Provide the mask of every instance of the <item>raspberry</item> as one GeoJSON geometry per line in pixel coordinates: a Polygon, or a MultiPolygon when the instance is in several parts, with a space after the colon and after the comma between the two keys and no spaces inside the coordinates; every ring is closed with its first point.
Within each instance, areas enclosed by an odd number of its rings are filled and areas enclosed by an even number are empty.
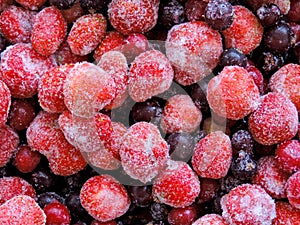
{"type": "Polygon", "coordinates": [[[255,140],[261,144],[266,145],[271,145],[279,143],[284,141],[290,139],[296,135],[298,127],[298,115],[297,110],[293,103],[287,98],[283,95],[278,93],[270,92],[262,97],[261,102],[257,109],[250,115],[248,123],[249,130],[255,140]]]}
{"type": "Polygon", "coordinates": [[[17,149],[19,142],[19,137],[17,133],[10,127],[6,125],[5,125],[0,128],[0,138],[1,136],[0,143],[0,167],[4,167],[9,161],[17,149]]]}
{"type": "Polygon", "coordinates": [[[299,77],[300,69],[300,65],[291,63],[286,65],[285,65],[279,69],[276,73],[274,73],[270,79],[269,83],[270,89],[274,92],[280,93],[284,95],[290,99],[294,104],[299,112],[300,112],[300,75],[299,77]]]}
{"type": "Polygon", "coordinates": [[[61,203],[56,200],[54,200],[54,201],[46,205],[43,209],[47,219],[46,223],[49,224],[70,224],[71,220],[71,218],[70,213],[68,209],[65,205],[61,203]]]}
{"type": "Polygon", "coordinates": [[[300,209],[300,198],[299,194],[300,190],[300,171],[299,171],[295,173],[287,180],[286,187],[286,193],[289,203],[294,207],[298,209],[300,209]]]}
{"type": "Polygon", "coordinates": [[[12,45],[6,48],[6,49],[1,55],[1,65],[0,63],[1,77],[2,81],[4,81],[9,88],[13,97],[18,98],[28,98],[32,96],[37,93],[37,90],[39,79],[43,74],[47,70],[52,67],[56,65],[54,58],[50,57],[49,58],[42,56],[35,51],[30,44],[18,43],[19,44],[12,45]]]}
{"type": "Polygon", "coordinates": [[[222,32],[224,36],[225,44],[226,48],[232,47],[237,49],[241,51],[245,54],[249,54],[253,50],[259,45],[262,39],[263,32],[263,28],[259,22],[259,21],[251,11],[243,6],[237,5],[233,7],[235,16],[233,22],[230,27],[223,31],[222,32]]]}
{"type": "Polygon", "coordinates": [[[124,214],[128,209],[130,205],[130,199],[126,190],[119,182],[112,177],[108,175],[99,175],[91,178],[86,181],[81,189],[80,194],[80,200],[82,205],[92,217],[102,222],[112,220],[124,214]]]}
{"type": "Polygon", "coordinates": [[[260,158],[258,162],[258,169],[252,180],[252,183],[255,184],[259,185],[264,188],[267,193],[272,197],[278,199],[286,198],[285,189],[285,185],[290,175],[291,174],[287,173],[280,169],[280,165],[277,161],[274,156],[267,156],[260,158]]]}
{"type": "Polygon", "coordinates": [[[151,97],[164,92],[164,91],[168,90],[172,83],[173,77],[174,75],[172,67],[169,61],[164,54],[159,51],[155,50],[150,50],[140,54],[140,55],[135,58],[131,65],[129,73],[130,73],[129,80],[129,94],[133,100],[137,102],[141,102],[146,100],[151,97]]]}
{"type": "Polygon", "coordinates": [[[21,224],[34,225],[39,225],[46,224],[46,216],[42,209],[40,208],[33,198],[30,197],[25,195],[19,195],[7,201],[3,204],[0,207],[0,224],[5,225],[17,225],[21,224]]]}
{"type": "Polygon", "coordinates": [[[59,47],[63,41],[66,36],[67,30],[67,24],[64,18],[58,9],[54,7],[46,7],[37,14],[34,21],[32,30],[31,39],[32,47],[40,54],[45,56],[49,56],[53,54],[59,47]]]}
{"type": "Polygon", "coordinates": [[[228,225],[228,224],[225,219],[221,216],[217,214],[207,214],[203,216],[194,222],[193,225],[228,225]]]}
{"type": "Polygon", "coordinates": [[[109,74],[99,67],[91,63],[87,62],[83,62],[81,63],[76,63],[72,70],[69,73],[67,77],[63,88],[64,100],[66,106],[74,115],[87,118],[91,118],[100,110],[106,105],[110,103],[115,96],[115,83],[113,79],[109,74]]]}
{"type": "Polygon", "coordinates": [[[272,219],[276,218],[275,204],[274,200],[264,191],[264,189],[257,185],[243,184],[231,190],[228,194],[224,195],[221,199],[221,206],[223,211],[222,215],[226,220],[230,224],[242,225],[247,224],[272,224],[272,219]]]}
{"type": "Polygon", "coordinates": [[[276,150],[276,157],[280,164],[281,168],[288,172],[298,172],[296,171],[300,170],[300,141],[296,140],[288,140],[279,145],[276,150]]]}
{"type": "Polygon", "coordinates": [[[40,105],[45,111],[53,113],[60,113],[67,109],[64,103],[63,86],[65,82],[66,77],[74,66],[73,64],[65,64],[65,65],[54,67],[45,72],[43,76],[41,77],[38,88],[38,97],[40,105]]]}
{"type": "Polygon", "coordinates": [[[200,21],[188,22],[173,26],[169,31],[166,42],[166,54],[172,64],[176,69],[175,76],[175,80],[182,85],[189,85],[197,82],[206,76],[210,74],[217,65],[221,54],[223,50],[222,41],[221,37],[217,30],[213,30],[207,23],[200,21]]]}
{"type": "Polygon", "coordinates": [[[169,161],[166,169],[161,172],[155,179],[153,185],[153,195],[155,200],[162,203],[169,205],[176,208],[181,208],[190,205],[194,202],[196,197],[200,194],[200,184],[199,180],[197,176],[187,163],[180,161],[169,161]]]}
{"type": "Polygon", "coordinates": [[[28,9],[33,10],[37,10],[48,0],[16,0],[16,2],[17,2],[25,8],[28,9]]]}
{"type": "Polygon", "coordinates": [[[295,224],[295,225],[299,224],[300,218],[300,209],[297,209],[291,206],[289,203],[281,201],[277,201],[279,202],[276,202],[276,217],[272,222],[273,225],[278,225],[295,224]]]}
{"type": "Polygon", "coordinates": [[[191,98],[187,95],[175,95],[169,98],[164,109],[161,121],[161,127],[164,131],[166,133],[185,132],[190,133],[196,130],[199,126],[202,119],[202,115],[201,111],[197,108],[191,98]]]}
{"type": "Polygon", "coordinates": [[[192,158],[192,165],[194,170],[200,177],[218,179],[224,177],[227,173],[229,169],[232,158],[232,149],[230,140],[228,136],[220,131],[216,131],[209,134],[198,142],[197,146],[195,147],[194,154],[192,158]]]}
{"type": "Polygon", "coordinates": [[[158,16],[158,9],[159,9],[158,5],[159,1],[153,0],[143,0],[139,1],[123,0],[112,0],[108,6],[108,12],[109,20],[112,26],[118,31],[124,34],[137,33],[143,33],[148,31],[152,29],[156,25],[158,16]]]}
{"type": "Polygon", "coordinates": [[[14,164],[17,169],[21,172],[24,173],[29,173],[33,171],[37,166],[40,163],[41,157],[40,153],[36,151],[32,151],[30,147],[28,145],[24,145],[19,146],[14,158],[14,164]]]}
{"type": "Polygon", "coordinates": [[[91,14],[85,15],[77,19],[73,25],[71,30],[68,36],[67,41],[71,49],[74,54],[83,56],[88,54],[92,52],[96,48],[103,38],[105,34],[107,25],[106,18],[101,14],[97,13],[95,14],[91,14]]]}
{"type": "Polygon", "coordinates": [[[123,138],[122,143],[120,150],[121,163],[126,173],[131,177],[139,180],[144,183],[148,182],[158,174],[162,168],[166,166],[167,160],[169,159],[168,150],[169,152],[168,146],[166,142],[161,136],[160,132],[156,126],[150,123],[144,122],[138,122],[131,126],[127,131],[123,138]]]}
{"type": "Polygon", "coordinates": [[[173,208],[168,215],[168,221],[170,225],[191,225],[197,218],[197,212],[194,206],[188,206],[187,207],[181,208],[173,208]]]}
{"type": "Polygon", "coordinates": [[[0,79],[0,99],[1,97],[0,106],[0,127],[5,126],[3,125],[7,122],[8,114],[10,109],[11,103],[11,94],[9,89],[6,84],[2,81],[0,79]]]}
{"type": "Polygon", "coordinates": [[[23,8],[12,5],[8,7],[1,13],[0,18],[0,27],[1,33],[7,40],[13,44],[21,42],[27,43],[30,42],[30,38],[32,29],[32,25],[34,16],[35,13],[31,11],[23,9],[23,8]]]}

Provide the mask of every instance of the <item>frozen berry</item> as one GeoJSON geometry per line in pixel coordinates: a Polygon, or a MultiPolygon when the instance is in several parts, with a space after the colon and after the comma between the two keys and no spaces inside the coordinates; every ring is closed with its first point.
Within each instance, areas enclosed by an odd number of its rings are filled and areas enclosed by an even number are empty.
{"type": "Polygon", "coordinates": [[[34,171],[31,175],[30,182],[37,192],[44,192],[53,189],[56,183],[56,178],[53,173],[50,172],[49,169],[39,169],[41,170],[34,171]]]}
{"type": "Polygon", "coordinates": [[[274,4],[263,4],[256,12],[256,13],[261,23],[264,27],[268,27],[276,24],[280,18],[281,12],[278,6],[274,4]]]}
{"type": "Polygon", "coordinates": [[[11,93],[9,89],[6,84],[2,81],[0,81],[0,95],[1,99],[0,104],[0,127],[2,127],[7,121],[10,108],[11,104],[11,93]]]}
{"type": "Polygon", "coordinates": [[[245,7],[240,5],[235,5],[237,6],[233,6],[235,17],[231,26],[222,32],[224,36],[225,44],[225,48],[229,48],[233,47],[241,51],[245,54],[249,54],[253,50],[259,45],[262,39],[263,33],[263,28],[259,22],[259,21],[251,11],[245,7]]]}
{"type": "Polygon", "coordinates": [[[291,0],[247,0],[243,0],[243,2],[246,2],[249,6],[255,10],[256,10],[264,4],[268,4],[272,3],[277,5],[279,8],[282,14],[285,15],[289,12],[291,3],[291,0]]]}
{"type": "Polygon", "coordinates": [[[171,85],[173,79],[174,73],[171,65],[169,61],[166,56],[159,51],[155,50],[150,50],[141,54],[135,58],[131,65],[129,73],[130,73],[129,80],[129,94],[133,100],[137,102],[141,102],[146,100],[169,89],[171,85]]]}
{"type": "Polygon", "coordinates": [[[80,200],[82,205],[88,212],[92,216],[96,219],[100,221],[105,222],[116,218],[124,214],[128,210],[130,203],[130,199],[125,188],[116,180],[112,177],[108,175],[99,175],[91,178],[86,181],[83,186],[80,193],[80,200]]]}
{"type": "Polygon", "coordinates": [[[46,223],[47,225],[64,224],[70,224],[71,220],[70,214],[68,208],[63,204],[55,200],[54,201],[46,205],[43,209],[47,219],[46,223]]]}
{"type": "Polygon", "coordinates": [[[197,218],[197,212],[194,206],[188,206],[187,207],[181,208],[174,208],[169,212],[168,217],[168,221],[170,224],[171,225],[191,225],[197,218]]]}
{"type": "Polygon", "coordinates": [[[201,178],[200,179],[200,190],[201,190],[197,200],[197,203],[200,204],[206,202],[208,202],[214,198],[215,198],[220,187],[219,181],[215,179],[201,178]]]}
{"type": "Polygon", "coordinates": [[[207,214],[203,216],[194,222],[192,225],[229,225],[225,219],[221,216],[217,214],[207,214]]]}
{"type": "Polygon", "coordinates": [[[248,63],[246,67],[245,68],[252,77],[255,83],[258,88],[261,95],[264,93],[264,78],[262,74],[258,69],[257,67],[249,63],[248,63]]]}
{"type": "Polygon", "coordinates": [[[149,186],[129,186],[128,188],[128,192],[131,198],[131,202],[140,207],[145,207],[149,205],[152,201],[153,200],[152,195],[152,190],[151,186],[147,185],[149,186]]]}
{"type": "Polygon", "coordinates": [[[83,56],[88,54],[92,52],[96,48],[103,38],[105,34],[106,30],[107,24],[106,18],[100,13],[94,14],[88,14],[81,17],[77,19],[73,25],[71,30],[68,36],[67,41],[69,45],[71,50],[74,54],[83,56]]]}
{"type": "Polygon", "coordinates": [[[232,150],[231,143],[229,137],[220,131],[216,131],[209,134],[198,142],[197,146],[195,147],[194,154],[192,158],[192,164],[193,168],[200,177],[218,179],[224,177],[227,173],[229,169],[232,158],[232,150]]]}
{"type": "Polygon", "coordinates": [[[236,157],[235,156],[231,164],[231,170],[234,176],[241,180],[250,180],[253,176],[255,173],[257,169],[257,164],[253,157],[250,153],[245,152],[243,150],[239,151],[236,157]]]}
{"type": "Polygon", "coordinates": [[[242,150],[248,153],[252,153],[253,151],[254,140],[249,132],[250,131],[243,130],[239,130],[233,134],[231,140],[232,146],[234,153],[236,153],[241,150],[242,150]]]}
{"type": "Polygon", "coordinates": [[[237,66],[246,67],[247,63],[247,57],[240,51],[234,48],[230,48],[224,50],[220,57],[219,65],[223,67],[226,66],[232,66],[236,65],[237,66]]]}
{"type": "Polygon", "coordinates": [[[257,58],[257,65],[259,69],[263,72],[264,77],[269,78],[270,74],[271,75],[284,65],[284,60],[282,56],[278,54],[276,54],[266,51],[259,53],[259,55],[257,58]]]}
{"type": "Polygon", "coordinates": [[[194,103],[201,111],[204,116],[206,116],[210,114],[210,109],[207,100],[206,96],[206,92],[202,85],[197,83],[196,83],[189,86],[188,87],[189,91],[188,92],[190,96],[194,102],[194,103]]]}
{"type": "Polygon", "coordinates": [[[107,8],[105,6],[107,5],[109,1],[107,0],[79,0],[81,7],[85,10],[91,13],[93,13],[97,12],[102,11],[107,8]]]}
{"type": "Polygon", "coordinates": [[[57,201],[63,203],[65,202],[65,199],[61,197],[61,196],[54,192],[44,192],[40,194],[37,197],[37,201],[40,207],[44,208],[47,205],[54,201],[57,201]]]}
{"type": "Polygon", "coordinates": [[[300,18],[299,13],[300,2],[297,0],[292,0],[290,5],[290,9],[287,14],[287,17],[289,20],[290,21],[298,23],[300,22],[300,18]]]}
{"type": "Polygon", "coordinates": [[[40,163],[41,157],[40,153],[36,151],[32,151],[30,147],[27,145],[22,145],[20,146],[19,146],[14,158],[14,164],[15,166],[20,172],[25,173],[29,173],[33,171],[37,166],[40,163]]]}
{"type": "Polygon", "coordinates": [[[150,212],[152,217],[154,221],[162,221],[166,219],[167,219],[168,213],[168,207],[164,204],[162,204],[155,202],[150,206],[150,212]]]}
{"type": "Polygon", "coordinates": [[[298,209],[300,209],[300,198],[299,194],[300,190],[300,171],[298,171],[288,178],[286,185],[286,193],[289,203],[294,207],[298,209]]]}
{"type": "MultiPolygon", "coordinates": [[[[67,195],[65,203],[66,203],[66,205],[70,211],[72,217],[72,221],[76,219],[81,219],[83,220],[89,217],[87,212],[83,207],[81,204],[80,199],[79,193],[75,192],[72,192],[67,195]]],[[[80,187],[80,189],[82,185],[81,183],[80,187]]]]}
{"type": "Polygon", "coordinates": [[[92,221],[91,225],[116,225],[118,224],[114,221],[102,222],[95,220],[93,221],[92,221]]]}
{"type": "MultiPolygon", "coordinates": [[[[79,1],[75,1],[74,5],[72,7],[68,9],[60,10],[67,23],[70,24],[74,23],[77,19],[84,15],[85,13],[83,9],[80,5],[79,1]]],[[[65,0],[61,0],[63,1],[65,0]]],[[[69,1],[71,0],[67,0],[69,1]]]]}
{"type": "Polygon", "coordinates": [[[276,217],[275,204],[274,200],[266,193],[264,189],[257,185],[243,184],[233,189],[227,194],[222,197],[221,202],[221,206],[223,211],[222,216],[231,224],[241,225],[244,224],[272,224],[272,220],[276,217]]]}
{"type": "Polygon", "coordinates": [[[158,24],[159,24],[167,28],[170,28],[176,24],[180,24],[180,23],[184,22],[185,18],[185,13],[183,5],[178,1],[176,0],[171,0],[167,1],[160,2],[158,14],[159,12],[158,24]]]}
{"type": "Polygon", "coordinates": [[[259,103],[260,97],[259,91],[252,77],[244,68],[237,66],[225,66],[218,76],[216,76],[209,81],[207,91],[207,97],[210,107],[220,116],[235,120],[241,119],[249,114],[254,111],[257,107],[259,103]]]}
{"type": "Polygon", "coordinates": [[[0,167],[2,167],[6,165],[9,161],[17,149],[19,142],[19,137],[17,133],[10,127],[6,125],[5,125],[0,128],[0,138],[1,136],[0,143],[0,167]]]}
{"type": "Polygon", "coordinates": [[[166,204],[176,208],[180,208],[191,205],[195,200],[195,198],[199,195],[200,191],[200,184],[199,180],[197,176],[187,163],[180,161],[169,161],[167,166],[155,179],[153,185],[153,192],[154,200],[158,202],[166,204]]]}
{"type": "Polygon", "coordinates": [[[282,168],[286,171],[291,172],[295,172],[299,170],[300,170],[300,141],[296,140],[288,140],[279,145],[276,150],[276,157],[280,164],[281,168],[282,168]]]}
{"type": "MultiPolygon", "coordinates": [[[[224,193],[228,193],[234,188],[244,183],[245,183],[245,181],[238,178],[237,177],[230,174],[220,179],[220,184],[221,194],[224,193]]],[[[215,200],[217,200],[219,196],[218,195],[214,197],[216,197],[215,200]]]]}
{"type": "Polygon", "coordinates": [[[300,219],[300,209],[295,208],[290,205],[289,203],[281,201],[277,201],[279,202],[276,202],[276,217],[272,222],[273,225],[278,225],[295,224],[299,223],[300,219]]]}
{"type": "Polygon", "coordinates": [[[270,92],[262,97],[261,102],[257,109],[250,115],[249,120],[249,128],[250,132],[255,140],[261,144],[266,145],[271,145],[279,143],[284,141],[290,139],[296,135],[298,127],[298,115],[297,110],[293,103],[287,98],[283,95],[278,93],[270,92]]]}
{"type": "Polygon", "coordinates": [[[191,22],[199,20],[204,20],[204,16],[206,5],[207,7],[208,2],[204,1],[192,0],[187,0],[185,3],[185,15],[188,21],[192,21],[191,22]]]}
{"type": "Polygon", "coordinates": [[[36,10],[40,9],[47,0],[17,0],[15,1],[24,7],[24,8],[32,10],[36,10]]]}
{"type": "Polygon", "coordinates": [[[169,144],[170,154],[172,158],[172,159],[177,160],[183,160],[181,161],[189,160],[191,157],[193,153],[193,150],[195,146],[195,140],[193,136],[188,133],[171,133],[166,139],[167,143],[169,144]]]}
{"type": "Polygon", "coordinates": [[[52,5],[58,8],[59,9],[68,9],[72,7],[74,5],[75,1],[76,0],[50,0],[50,5],[52,5]]]}
{"type": "Polygon", "coordinates": [[[5,39],[0,33],[0,52],[4,51],[4,50],[7,46],[9,44],[7,40],[6,41],[6,37],[5,39]]]}

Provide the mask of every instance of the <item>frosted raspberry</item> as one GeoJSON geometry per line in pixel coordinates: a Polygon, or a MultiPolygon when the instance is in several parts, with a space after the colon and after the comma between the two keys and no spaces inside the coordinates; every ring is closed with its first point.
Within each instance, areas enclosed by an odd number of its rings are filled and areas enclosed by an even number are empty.
{"type": "Polygon", "coordinates": [[[277,161],[274,156],[267,156],[259,159],[258,164],[258,168],[255,174],[252,179],[252,183],[255,184],[259,185],[264,188],[267,193],[272,197],[278,199],[286,198],[285,189],[285,185],[290,175],[291,174],[287,173],[280,169],[280,165],[277,161]]]}
{"type": "Polygon", "coordinates": [[[239,225],[250,224],[265,225],[272,224],[272,219],[276,218],[275,204],[274,200],[264,191],[264,189],[257,185],[243,184],[231,190],[228,194],[224,195],[221,199],[221,206],[223,211],[222,216],[226,219],[229,224],[234,224],[239,225]]]}
{"type": "Polygon", "coordinates": [[[203,216],[194,222],[192,225],[229,225],[223,217],[217,214],[207,214],[203,216]]]}
{"type": "Polygon", "coordinates": [[[168,99],[166,104],[164,108],[163,114],[161,120],[161,127],[164,131],[166,133],[187,132],[188,133],[195,131],[199,126],[202,119],[202,115],[201,111],[197,108],[191,98],[187,95],[175,95],[168,99]]]}
{"type": "Polygon", "coordinates": [[[155,125],[145,122],[138,122],[131,126],[126,133],[123,138],[122,143],[120,150],[121,163],[126,173],[131,177],[139,180],[144,183],[148,182],[158,174],[162,168],[166,166],[167,160],[169,159],[167,142],[162,138],[158,129],[155,125]]]}
{"type": "Polygon", "coordinates": [[[98,63],[104,53],[112,50],[119,49],[122,45],[125,38],[122,34],[116,31],[108,31],[105,35],[102,41],[96,49],[95,49],[93,57],[98,63]]]}
{"type": "Polygon", "coordinates": [[[156,201],[178,208],[184,207],[192,204],[197,196],[199,195],[200,191],[200,184],[199,180],[197,176],[187,163],[180,161],[169,161],[167,166],[165,170],[164,170],[155,178],[152,191],[154,198],[156,201]]]}
{"type": "Polygon", "coordinates": [[[195,148],[193,157],[192,158],[192,165],[194,170],[200,177],[218,179],[224,177],[227,173],[229,169],[231,163],[232,157],[232,149],[230,140],[228,136],[221,131],[214,131],[206,136],[206,137],[200,140],[195,148]]]}
{"type": "Polygon", "coordinates": [[[252,77],[244,68],[237,66],[225,66],[218,76],[216,76],[210,80],[207,89],[207,99],[210,106],[213,110],[215,112],[220,116],[235,120],[241,119],[248,115],[256,109],[259,103],[260,99],[260,94],[258,89],[252,77]]]}
{"type": "Polygon", "coordinates": [[[81,189],[80,194],[80,200],[82,205],[92,217],[102,222],[112,220],[124,214],[128,209],[130,205],[130,199],[125,188],[118,181],[112,177],[108,175],[98,175],[100,176],[95,176],[87,180],[81,189]]]}
{"type": "Polygon", "coordinates": [[[86,55],[92,52],[98,45],[104,37],[106,31],[107,23],[106,18],[101,14],[91,14],[85,15],[77,19],[73,25],[71,30],[68,36],[67,41],[70,47],[72,52],[77,55],[86,55]]]}
{"type": "Polygon", "coordinates": [[[0,27],[1,33],[7,40],[13,44],[21,42],[27,43],[30,42],[30,38],[32,29],[33,18],[35,13],[25,9],[11,5],[11,6],[8,7],[1,13],[0,18],[0,27]]]}
{"type": "Polygon", "coordinates": [[[0,97],[1,101],[0,102],[0,127],[2,127],[7,121],[9,111],[11,104],[11,94],[9,89],[6,84],[2,81],[0,79],[0,97]]]}
{"type": "Polygon", "coordinates": [[[172,64],[177,70],[175,74],[175,80],[182,85],[189,85],[197,82],[206,76],[210,74],[217,65],[221,54],[223,50],[222,41],[221,37],[217,30],[213,30],[207,23],[200,21],[196,21],[194,22],[188,22],[173,26],[168,33],[165,48],[166,46],[166,54],[172,64]]]}
{"type": "Polygon", "coordinates": [[[282,94],[289,98],[294,104],[299,112],[300,112],[300,75],[299,77],[300,71],[300,65],[296,64],[287,64],[279,69],[276,73],[274,73],[270,79],[269,84],[270,87],[273,92],[281,93],[282,94]]]}
{"type": "Polygon", "coordinates": [[[76,63],[72,70],[69,73],[67,77],[63,88],[64,90],[64,102],[67,107],[74,115],[82,117],[89,118],[93,117],[96,113],[110,103],[115,96],[116,89],[114,80],[109,74],[99,67],[91,63],[87,62],[80,63],[76,63]]]}
{"type": "Polygon", "coordinates": [[[245,54],[249,54],[253,50],[259,45],[262,39],[263,32],[263,28],[259,21],[256,17],[250,10],[245,7],[240,5],[235,5],[237,6],[233,6],[234,12],[234,19],[232,25],[228,28],[222,32],[224,36],[225,44],[226,49],[232,47],[240,50],[245,54]]]}
{"type": "Polygon", "coordinates": [[[54,67],[45,72],[43,76],[41,77],[38,88],[38,97],[40,105],[45,111],[53,113],[60,113],[67,109],[64,103],[63,86],[65,82],[66,77],[74,66],[73,64],[65,64],[65,65],[54,67]]]}
{"type": "Polygon", "coordinates": [[[7,201],[3,204],[0,207],[0,224],[5,225],[18,225],[22,224],[31,225],[42,225],[46,224],[46,215],[33,198],[30,197],[25,195],[19,195],[7,201]]]}
{"type": "Polygon", "coordinates": [[[297,110],[293,103],[287,98],[283,95],[278,93],[270,92],[262,97],[261,102],[257,109],[251,114],[249,118],[248,125],[250,131],[255,140],[261,144],[266,145],[271,145],[279,143],[284,141],[290,139],[296,135],[298,128],[298,115],[297,110]]]}
{"type": "Polygon", "coordinates": [[[41,154],[40,153],[36,151],[32,151],[30,147],[28,145],[22,144],[24,145],[19,146],[15,155],[13,163],[14,165],[20,172],[25,173],[29,173],[33,171],[37,166],[40,162],[41,158],[41,154]]]}
{"type": "Polygon", "coordinates": [[[37,10],[48,0],[16,0],[16,2],[17,2],[25,8],[28,9],[33,10],[37,10]]]}
{"type": "Polygon", "coordinates": [[[6,165],[9,161],[17,149],[19,142],[19,137],[17,133],[10,127],[6,125],[5,125],[0,128],[0,167],[2,167],[6,165]]]}
{"type": "Polygon", "coordinates": [[[276,150],[276,157],[280,164],[281,168],[288,172],[298,172],[296,171],[300,170],[300,141],[296,140],[288,140],[279,145],[276,150]]]}
{"type": "Polygon", "coordinates": [[[118,31],[124,34],[137,33],[143,33],[148,31],[152,29],[156,25],[158,16],[158,5],[159,1],[153,0],[143,0],[139,1],[125,0],[112,0],[108,7],[108,12],[109,20],[113,27],[118,31]]]}
{"type": "Polygon", "coordinates": [[[6,84],[9,88],[13,97],[18,98],[28,98],[32,96],[37,93],[37,90],[39,79],[43,74],[47,70],[52,67],[56,65],[54,58],[50,57],[49,58],[42,56],[35,51],[30,44],[19,43],[8,47],[6,49],[3,53],[2,51],[0,68],[1,72],[1,78],[6,84]]]}
{"type": "Polygon", "coordinates": [[[276,203],[276,218],[272,221],[272,225],[278,225],[295,224],[295,225],[299,224],[300,218],[300,209],[295,208],[290,205],[290,204],[286,202],[279,201],[277,202],[276,203]]]}
{"type": "Polygon", "coordinates": [[[295,173],[287,180],[286,187],[286,193],[289,203],[294,207],[298,209],[300,209],[300,195],[299,197],[300,189],[300,171],[299,171],[295,173]]]}
{"type": "Polygon", "coordinates": [[[40,54],[46,56],[50,56],[58,49],[60,45],[63,41],[66,36],[67,30],[67,24],[64,18],[58,9],[54,7],[46,7],[37,14],[34,21],[32,30],[31,39],[32,47],[40,54]]]}
{"type": "Polygon", "coordinates": [[[137,102],[141,102],[146,100],[169,89],[170,85],[171,86],[174,74],[172,67],[169,61],[164,54],[159,51],[155,50],[150,50],[140,54],[140,55],[135,58],[131,65],[129,73],[130,73],[129,80],[129,94],[133,100],[137,102]]]}
{"type": "Polygon", "coordinates": [[[25,195],[29,196],[33,198],[36,198],[36,193],[34,189],[31,184],[30,184],[25,180],[19,177],[2,177],[4,178],[0,178],[0,205],[12,198],[19,195],[25,195]]]}

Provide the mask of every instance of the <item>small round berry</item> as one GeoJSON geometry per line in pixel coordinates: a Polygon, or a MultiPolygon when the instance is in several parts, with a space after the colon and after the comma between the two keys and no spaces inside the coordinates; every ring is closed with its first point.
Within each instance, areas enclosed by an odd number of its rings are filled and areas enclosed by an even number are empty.
{"type": "Polygon", "coordinates": [[[46,223],[47,225],[62,224],[70,224],[71,220],[70,213],[67,207],[63,204],[55,200],[54,201],[46,205],[43,209],[43,210],[46,215],[47,220],[46,223]]]}
{"type": "Polygon", "coordinates": [[[224,50],[220,57],[219,64],[219,65],[223,67],[228,66],[240,66],[245,68],[247,64],[247,57],[240,51],[234,48],[230,48],[224,50]]]}
{"type": "Polygon", "coordinates": [[[207,7],[208,2],[204,1],[192,0],[187,0],[185,3],[185,15],[188,21],[192,21],[191,22],[201,20],[203,21],[204,20],[204,16],[206,5],[207,7]]]}
{"type": "Polygon", "coordinates": [[[31,175],[30,182],[35,189],[39,192],[44,192],[53,189],[54,186],[56,182],[56,178],[53,173],[49,172],[49,171],[45,169],[43,170],[38,170],[32,173],[31,175]]]}
{"type": "Polygon", "coordinates": [[[76,0],[50,0],[50,5],[52,5],[56,7],[61,10],[67,9],[71,8],[74,4],[76,0]]]}
{"type": "Polygon", "coordinates": [[[188,86],[189,91],[188,92],[190,96],[194,102],[195,105],[201,110],[202,114],[206,116],[210,114],[211,112],[208,102],[207,103],[206,93],[203,87],[197,83],[195,84],[191,84],[193,85],[188,86]]]}
{"type": "Polygon", "coordinates": [[[299,194],[300,190],[300,171],[298,171],[288,178],[286,185],[286,193],[289,203],[294,207],[298,209],[300,209],[300,198],[299,194]]]}
{"type": "Polygon", "coordinates": [[[197,200],[198,205],[200,203],[208,202],[214,198],[215,198],[220,187],[219,181],[215,179],[201,178],[200,181],[200,190],[201,190],[197,200]]]}
{"type": "Polygon", "coordinates": [[[170,0],[166,1],[162,1],[159,6],[158,16],[159,14],[158,20],[158,24],[159,24],[167,28],[170,28],[176,24],[180,24],[180,23],[184,22],[185,18],[185,13],[183,5],[178,1],[176,0],[170,0]]]}
{"type": "Polygon", "coordinates": [[[15,166],[20,172],[25,173],[29,173],[33,171],[37,166],[40,163],[41,157],[40,153],[36,151],[32,151],[30,147],[27,145],[22,145],[20,146],[19,146],[14,158],[14,164],[15,166]]]}
{"type": "Polygon", "coordinates": [[[234,188],[246,182],[243,180],[238,179],[236,176],[230,175],[228,175],[226,176],[222,178],[221,177],[220,184],[220,188],[223,194],[224,193],[228,193],[234,188]]]}
{"type": "MultiPolygon", "coordinates": [[[[81,204],[80,200],[80,196],[79,193],[75,192],[72,192],[67,195],[65,202],[66,205],[70,211],[73,220],[74,219],[83,219],[88,217],[88,213],[87,212],[83,207],[81,204]]],[[[80,188],[82,186],[81,184],[80,188]]]]}
{"type": "Polygon", "coordinates": [[[280,225],[291,224],[295,224],[299,223],[300,219],[300,209],[298,209],[294,207],[292,207],[289,203],[281,201],[277,201],[276,204],[276,217],[272,222],[273,225],[280,225]]]}
{"type": "Polygon", "coordinates": [[[269,78],[270,74],[271,75],[284,65],[284,60],[282,56],[278,54],[276,54],[266,51],[265,51],[261,53],[260,54],[258,57],[257,64],[258,68],[262,71],[265,78],[269,78]]]}
{"type": "Polygon", "coordinates": [[[264,27],[269,27],[276,24],[279,20],[281,13],[281,12],[278,6],[274,4],[270,3],[272,4],[265,4],[260,7],[256,12],[257,15],[261,23],[264,27]]]}
{"type": "Polygon", "coordinates": [[[255,173],[257,169],[257,164],[255,160],[253,159],[252,155],[241,150],[242,151],[239,151],[237,155],[233,160],[231,164],[231,170],[234,176],[241,180],[250,180],[253,176],[255,173]]]}
{"type": "Polygon", "coordinates": [[[281,168],[288,172],[296,172],[300,170],[300,141],[296,140],[288,140],[279,145],[276,150],[276,157],[280,164],[281,168]]]}
{"type": "Polygon", "coordinates": [[[197,212],[194,206],[188,206],[187,207],[181,208],[174,208],[169,212],[168,217],[168,221],[170,224],[171,225],[191,225],[197,218],[197,212]]]}
{"type": "Polygon", "coordinates": [[[243,130],[239,130],[233,134],[231,140],[232,146],[234,153],[236,153],[241,150],[242,150],[248,153],[253,153],[253,149],[254,141],[251,134],[250,135],[249,131],[243,130]]]}
{"type": "Polygon", "coordinates": [[[54,192],[44,192],[40,194],[37,197],[37,201],[40,207],[44,208],[47,205],[53,202],[53,201],[57,201],[63,203],[64,205],[65,199],[61,197],[61,196],[54,192]]]}
{"type": "Polygon", "coordinates": [[[194,222],[192,225],[229,225],[223,217],[217,214],[207,214],[203,216],[194,222]]]}
{"type": "Polygon", "coordinates": [[[147,207],[152,201],[152,191],[151,186],[129,186],[128,188],[128,192],[131,198],[132,203],[133,203],[139,207],[147,207]]]}
{"type": "Polygon", "coordinates": [[[153,219],[153,220],[157,221],[161,221],[167,219],[168,214],[169,212],[167,211],[169,211],[166,205],[165,204],[161,204],[156,202],[154,203],[150,206],[150,212],[153,219]]]}

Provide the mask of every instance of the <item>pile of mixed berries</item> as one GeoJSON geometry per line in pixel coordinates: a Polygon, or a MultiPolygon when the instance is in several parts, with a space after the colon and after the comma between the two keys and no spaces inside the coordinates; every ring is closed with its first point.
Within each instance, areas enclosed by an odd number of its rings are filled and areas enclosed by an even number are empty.
{"type": "Polygon", "coordinates": [[[210,225],[300,225],[300,0],[0,0],[0,225],[210,225]]]}

